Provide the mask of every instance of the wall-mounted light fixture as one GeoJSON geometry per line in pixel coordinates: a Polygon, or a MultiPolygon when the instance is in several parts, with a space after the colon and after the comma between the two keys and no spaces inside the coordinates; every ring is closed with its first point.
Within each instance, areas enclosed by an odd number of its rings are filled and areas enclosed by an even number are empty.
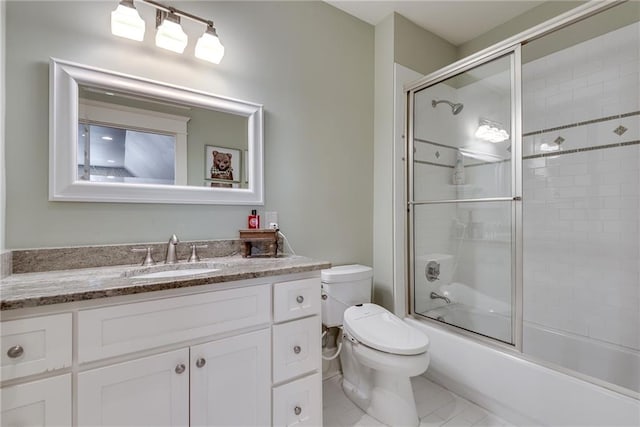
{"type": "MultiPolygon", "coordinates": [[[[180,21],[182,17],[206,25],[205,33],[199,39],[195,48],[195,56],[201,59],[218,64],[224,55],[224,48],[219,39],[213,21],[204,19],[172,7],[165,6],[152,0],[139,0],[156,8],[156,46],[179,53],[183,52],[188,43],[188,35],[183,31],[180,21]]],[[[121,0],[117,8],[111,14],[111,30],[114,35],[138,41],[143,41],[145,30],[145,23],[136,10],[133,0],[121,0]]]]}
{"type": "Polygon", "coordinates": [[[509,139],[509,133],[505,130],[503,125],[497,122],[482,118],[480,118],[479,126],[475,133],[475,137],[494,143],[498,143],[509,139]]]}

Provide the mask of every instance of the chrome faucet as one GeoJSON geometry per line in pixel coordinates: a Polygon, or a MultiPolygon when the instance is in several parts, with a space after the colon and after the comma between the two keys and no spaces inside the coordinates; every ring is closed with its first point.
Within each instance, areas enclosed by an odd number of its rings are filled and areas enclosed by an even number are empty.
{"type": "Polygon", "coordinates": [[[447,297],[439,294],[435,292],[431,292],[430,297],[432,299],[440,299],[444,300],[447,304],[451,304],[451,300],[447,297]]]}
{"type": "Polygon", "coordinates": [[[168,243],[165,264],[170,264],[177,263],[176,251],[176,247],[179,242],[179,240],[175,234],[173,234],[170,239],[168,243]]]}

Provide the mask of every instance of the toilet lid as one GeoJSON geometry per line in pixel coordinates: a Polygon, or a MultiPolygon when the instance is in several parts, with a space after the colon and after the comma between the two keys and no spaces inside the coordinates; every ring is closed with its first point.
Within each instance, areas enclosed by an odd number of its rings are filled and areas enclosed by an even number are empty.
{"type": "Polygon", "coordinates": [[[428,347],[429,341],[427,336],[404,322],[392,313],[377,305],[369,303],[350,307],[344,312],[344,327],[355,339],[369,347],[388,353],[403,355],[412,355],[424,353],[428,347]]]}

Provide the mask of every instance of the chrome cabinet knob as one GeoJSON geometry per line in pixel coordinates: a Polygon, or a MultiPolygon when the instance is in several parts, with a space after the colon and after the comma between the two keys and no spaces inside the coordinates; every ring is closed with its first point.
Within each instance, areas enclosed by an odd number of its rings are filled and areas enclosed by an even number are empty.
{"type": "Polygon", "coordinates": [[[19,345],[15,345],[15,346],[10,347],[7,352],[8,357],[11,358],[17,358],[23,355],[24,351],[23,347],[19,345]]]}
{"type": "Polygon", "coordinates": [[[294,409],[295,416],[296,415],[300,415],[302,411],[302,408],[300,406],[296,406],[294,409]]]}
{"type": "Polygon", "coordinates": [[[301,347],[297,345],[295,346],[294,346],[293,350],[295,354],[299,354],[301,351],[301,347]]]}
{"type": "Polygon", "coordinates": [[[179,364],[175,367],[175,371],[177,374],[181,374],[185,372],[186,368],[186,367],[183,363],[179,364]]]}
{"type": "Polygon", "coordinates": [[[203,358],[198,358],[196,361],[196,365],[198,368],[202,368],[206,364],[206,360],[203,358]]]}
{"type": "Polygon", "coordinates": [[[303,303],[304,299],[304,297],[300,295],[296,298],[297,303],[303,303]]]}

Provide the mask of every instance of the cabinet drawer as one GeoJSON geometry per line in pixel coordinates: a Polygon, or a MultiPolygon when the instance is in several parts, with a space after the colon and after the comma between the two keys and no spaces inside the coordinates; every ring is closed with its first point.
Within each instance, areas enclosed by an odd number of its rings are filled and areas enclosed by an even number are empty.
{"type": "Polygon", "coordinates": [[[3,381],[24,376],[35,374],[71,366],[72,360],[72,313],[66,313],[55,315],[1,322],[0,326],[1,347],[1,367],[0,376],[3,381]]]}
{"type": "Polygon", "coordinates": [[[318,278],[286,282],[274,284],[274,322],[280,322],[317,314],[320,314],[320,306],[321,284],[318,278]]]}
{"type": "Polygon", "coordinates": [[[72,400],[71,373],[41,380],[29,382],[1,389],[0,393],[2,402],[0,420],[0,425],[5,426],[70,426],[72,422],[72,400]]]}
{"type": "Polygon", "coordinates": [[[78,358],[80,363],[175,343],[263,324],[270,323],[270,284],[219,291],[115,306],[82,311],[78,315],[78,358]]]}
{"type": "Polygon", "coordinates": [[[317,373],[312,375],[280,386],[273,389],[273,426],[322,426],[322,384],[320,374],[317,373]]]}
{"type": "Polygon", "coordinates": [[[276,383],[320,369],[321,365],[321,325],[319,315],[307,318],[273,326],[273,382],[276,383]]]}

